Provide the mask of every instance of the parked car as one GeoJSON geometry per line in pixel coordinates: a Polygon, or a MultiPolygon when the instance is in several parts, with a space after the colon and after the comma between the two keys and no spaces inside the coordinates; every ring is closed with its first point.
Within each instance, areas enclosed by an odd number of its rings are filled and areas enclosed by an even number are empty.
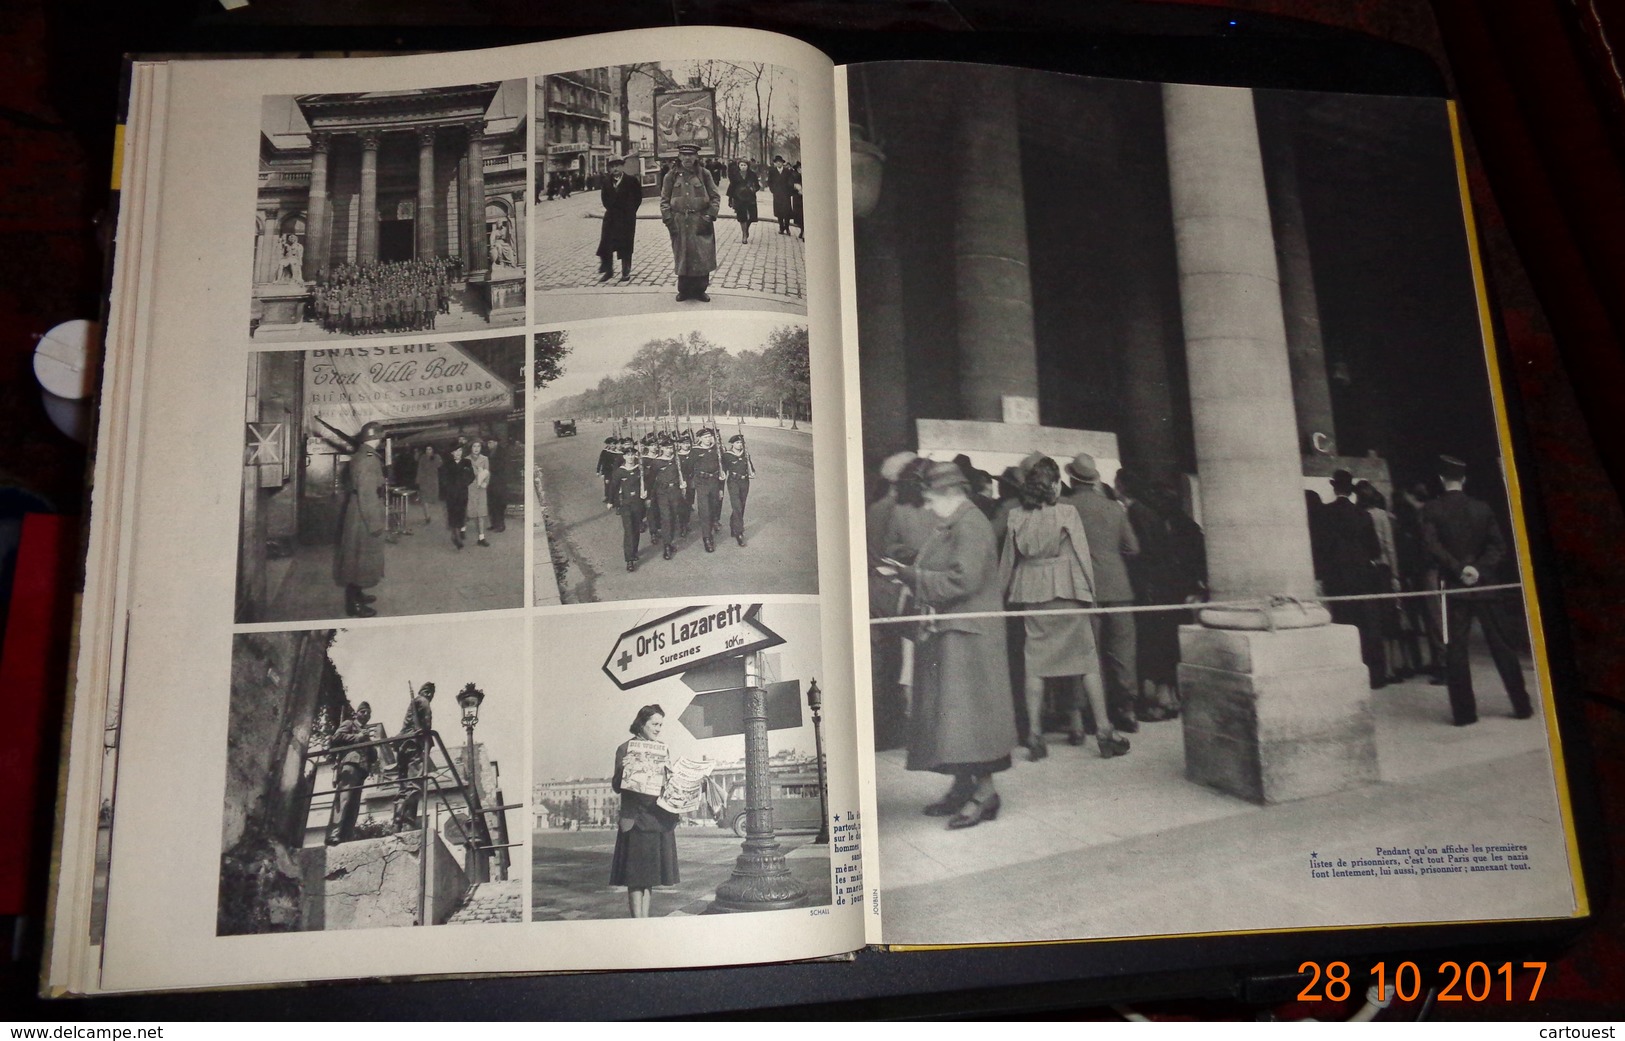
{"type": "MultiPolygon", "coordinates": [[[[772,782],[773,823],[775,832],[818,831],[822,820],[822,806],[817,773],[775,775],[772,782]]],[[[734,786],[715,822],[719,828],[730,828],[740,837],[746,836],[746,796],[743,786],[734,786]]]]}
{"type": "Polygon", "coordinates": [[[577,432],[577,425],[575,419],[560,419],[552,421],[556,437],[574,436],[577,432]]]}

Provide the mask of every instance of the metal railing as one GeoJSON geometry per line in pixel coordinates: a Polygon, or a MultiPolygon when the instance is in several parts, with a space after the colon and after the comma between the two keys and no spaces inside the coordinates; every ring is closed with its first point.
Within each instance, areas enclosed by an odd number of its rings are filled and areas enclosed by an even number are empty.
{"type": "MultiPolygon", "coordinates": [[[[432,730],[421,734],[388,737],[372,741],[306,751],[303,756],[307,786],[314,789],[315,771],[320,761],[371,748],[394,747],[398,763],[401,748],[418,741],[418,771],[411,776],[368,781],[342,790],[355,792],[358,799],[363,790],[394,786],[398,800],[406,797],[412,786],[416,786],[419,841],[419,882],[415,925],[430,925],[427,904],[428,867],[432,851],[430,821],[431,797],[436,798],[455,828],[466,851],[465,868],[475,882],[488,880],[490,861],[495,854],[505,873],[508,862],[507,850],[520,844],[508,841],[505,812],[524,804],[505,804],[498,793],[498,805],[482,809],[474,775],[466,783],[437,731],[432,730]],[[462,796],[464,817],[460,817],[447,798],[449,793],[462,796]],[[497,814],[498,841],[493,841],[487,815],[497,814]],[[438,749],[442,766],[434,766],[433,752],[438,749]],[[444,783],[441,774],[449,774],[451,784],[444,783]]],[[[304,817],[308,823],[311,802],[319,795],[337,796],[341,789],[309,790],[304,800],[304,817]]]]}

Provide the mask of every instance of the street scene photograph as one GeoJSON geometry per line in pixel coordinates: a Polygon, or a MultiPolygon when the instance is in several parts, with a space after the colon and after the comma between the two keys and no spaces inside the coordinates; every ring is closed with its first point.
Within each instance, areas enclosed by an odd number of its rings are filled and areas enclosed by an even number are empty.
{"type": "Polygon", "coordinates": [[[805,236],[798,86],[795,70],[760,62],[707,59],[601,67],[539,77],[534,84],[536,117],[534,267],[537,321],[546,323],[668,310],[675,304],[687,309],[722,308],[806,314],[805,236]]]}
{"type": "Polygon", "coordinates": [[[1574,905],[1532,604],[1486,358],[1448,110],[1444,102],[1125,82],[961,65],[898,63],[853,70],[853,193],[875,202],[854,224],[879,854],[886,943],[985,942],[1571,914],[1574,905]],[[875,141],[885,142],[885,179],[874,183],[875,141]]]}
{"type": "Polygon", "coordinates": [[[533,598],[536,605],[708,595],[748,589],[760,593],[817,593],[817,548],[813,495],[813,452],[807,327],[800,319],[755,313],[677,314],[629,318],[536,335],[532,536],[535,544],[533,598]]]}
{"type": "Polygon", "coordinates": [[[513,336],[477,340],[259,352],[249,355],[236,611],[237,622],[383,617],[523,607],[524,600],[525,337],[513,336]]]}
{"type": "Polygon", "coordinates": [[[524,324],[526,295],[528,126],[526,80],[362,93],[267,96],[263,99],[249,335],[258,342],[336,340],[430,332],[463,333],[524,324]]]}
{"type": "Polygon", "coordinates": [[[524,771],[522,734],[527,688],[522,618],[440,624],[244,633],[233,637],[217,935],[516,922],[523,918],[524,771]]]}
{"type": "Polygon", "coordinates": [[[534,622],[535,700],[531,806],[532,832],[531,918],[534,922],[685,916],[827,906],[832,894],[823,718],[817,604],[728,601],[638,610],[617,609],[556,615],[534,622]]]}

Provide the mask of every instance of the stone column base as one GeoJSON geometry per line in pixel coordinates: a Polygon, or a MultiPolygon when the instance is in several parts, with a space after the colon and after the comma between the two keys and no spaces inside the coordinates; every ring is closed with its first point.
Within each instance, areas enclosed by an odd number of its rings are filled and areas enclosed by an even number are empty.
{"type": "Polygon", "coordinates": [[[1259,804],[1284,802],[1365,786],[1379,781],[1368,673],[1361,659],[1358,629],[1344,624],[1272,631],[1219,629],[1184,624],[1180,629],[1179,679],[1187,778],[1259,804]]]}

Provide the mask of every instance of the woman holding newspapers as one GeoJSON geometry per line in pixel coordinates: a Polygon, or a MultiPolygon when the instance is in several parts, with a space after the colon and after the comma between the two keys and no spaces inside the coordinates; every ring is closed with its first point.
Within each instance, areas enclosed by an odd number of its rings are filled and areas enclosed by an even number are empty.
{"type": "Polygon", "coordinates": [[[923,502],[938,526],[924,541],[912,565],[888,557],[875,569],[880,576],[899,579],[913,594],[916,613],[948,615],[988,612],[991,617],[946,617],[922,623],[917,635],[907,768],[949,774],[955,779],[944,798],[923,808],[927,815],[949,817],[948,829],[965,829],[996,818],[1002,805],[992,775],[1009,767],[1017,737],[1006,662],[1006,644],[997,552],[991,525],[967,496],[968,481],[958,466],[949,462],[931,462],[926,473],[923,502]]]}
{"type": "Polygon", "coordinates": [[[616,748],[611,788],[621,796],[617,835],[611,863],[610,884],[627,886],[629,914],[634,918],[649,918],[653,886],[676,884],[680,879],[675,830],[680,817],[658,805],[671,758],[668,746],[659,740],[665,719],[661,705],[652,704],[641,707],[629,729],[633,737],[616,748]]]}

